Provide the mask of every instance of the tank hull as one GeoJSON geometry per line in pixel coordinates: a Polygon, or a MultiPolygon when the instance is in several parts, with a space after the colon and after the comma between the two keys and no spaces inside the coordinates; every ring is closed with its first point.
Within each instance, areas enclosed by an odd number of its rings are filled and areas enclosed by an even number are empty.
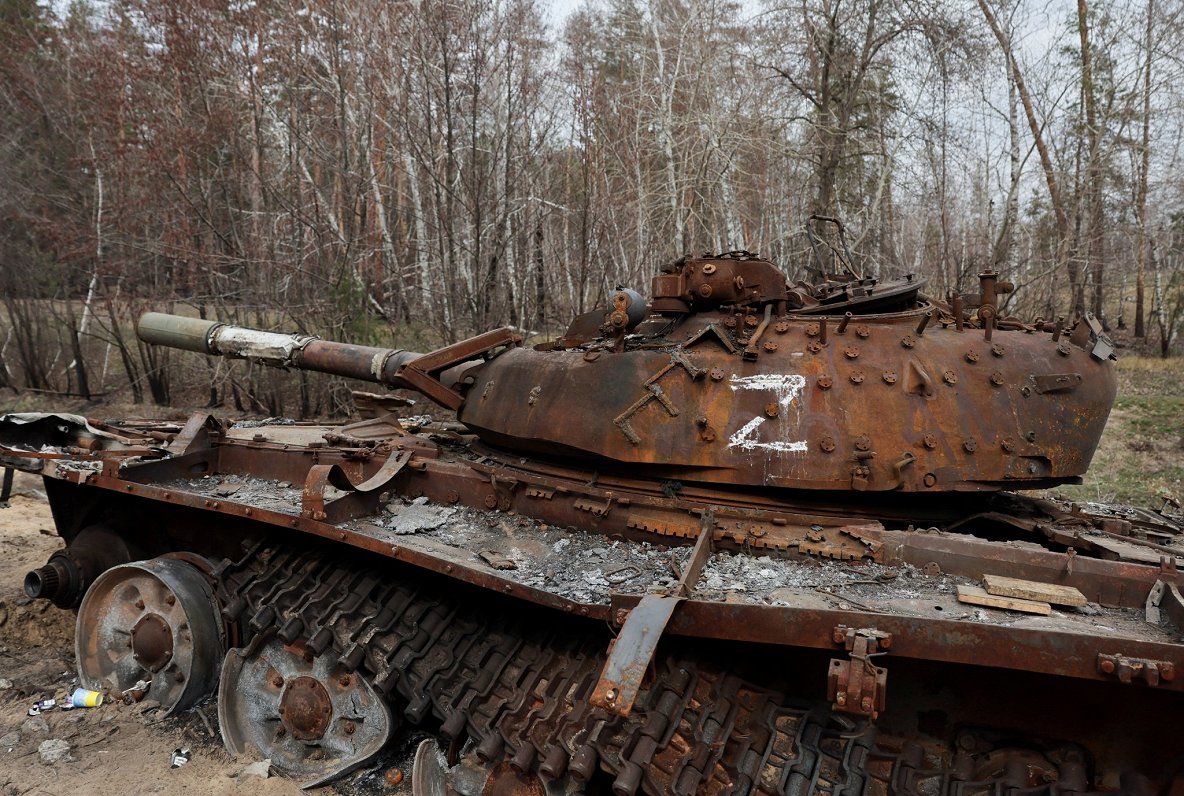
{"type": "MultiPolygon", "coordinates": [[[[446,772],[456,780],[475,766],[486,785],[626,793],[786,793],[802,787],[889,793],[964,793],[967,787],[1045,787],[1084,792],[1170,787],[1169,761],[1183,752],[1161,729],[1181,705],[1184,640],[1170,624],[1148,625],[1144,605],[1165,574],[1144,560],[1108,560],[1106,528],[1137,536],[1150,520],[998,495],[929,507],[925,531],[907,526],[908,510],[801,498],[765,488],[747,492],[688,486],[673,496],[648,480],[528,461],[468,441],[460,446],[406,433],[393,419],[333,427],[281,425],[232,428],[198,415],[183,428],[121,429],[119,451],[5,447],[3,463],[42,473],[64,539],[82,539],[79,530],[100,525],[121,538],[128,557],[203,560],[237,657],[248,670],[256,650],[303,649],[337,683],[358,675],[403,721],[456,741],[473,755],[446,772]],[[1060,610],[1055,617],[1016,622],[993,611],[973,613],[959,603],[956,589],[989,573],[1077,587],[1102,614],[1060,610]],[[870,638],[887,680],[865,690],[876,717],[844,711],[830,683],[870,638]],[[606,708],[596,697],[612,657],[627,653],[647,671],[627,712],[606,708]],[[630,644],[630,628],[667,594],[676,595],[652,657],[630,644]],[[1144,669],[1122,676],[1136,662],[1158,662],[1154,683],[1144,669]],[[1066,542],[1078,545],[1072,557],[1057,549],[1066,542]]],[[[260,700],[224,681],[218,715],[240,727],[260,700]]],[[[345,754],[329,771],[346,771],[359,761],[345,754]]],[[[1164,517],[1155,537],[1178,542],[1164,517]]]]}

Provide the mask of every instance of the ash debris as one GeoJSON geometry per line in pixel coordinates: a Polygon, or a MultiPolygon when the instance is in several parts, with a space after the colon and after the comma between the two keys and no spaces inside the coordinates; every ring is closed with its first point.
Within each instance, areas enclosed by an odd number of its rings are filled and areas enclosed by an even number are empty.
{"type": "Polygon", "coordinates": [[[344,526],[396,544],[415,544],[410,539],[423,539],[449,546],[469,557],[472,563],[496,568],[500,575],[525,586],[541,589],[580,603],[607,603],[612,592],[633,594],[669,588],[677,582],[677,574],[690,554],[690,548],[674,548],[586,533],[576,529],[554,527],[520,515],[435,504],[422,497],[407,502],[397,498],[388,503],[382,513],[344,526]]]}
{"type": "Polygon", "coordinates": [[[578,602],[608,603],[611,593],[637,594],[649,591],[664,591],[678,583],[676,573],[690,556],[690,548],[664,548],[647,543],[624,540],[609,541],[606,537],[577,538],[585,535],[578,531],[555,531],[556,540],[551,544],[551,555],[540,561],[532,561],[521,581],[525,585],[560,594],[578,602]]]}
{"type": "Polygon", "coordinates": [[[427,530],[437,529],[449,522],[456,514],[458,509],[430,503],[426,497],[420,496],[406,505],[394,500],[386,505],[387,517],[376,522],[380,527],[388,528],[394,535],[407,535],[427,530]]]}
{"type": "Polygon", "coordinates": [[[230,427],[234,429],[250,429],[271,426],[286,426],[295,425],[296,421],[290,418],[280,417],[270,417],[268,418],[253,420],[242,420],[234,422],[230,427]]]}
{"type": "MultiPolygon", "coordinates": [[[[758,600],[782,589],[827,590],[864,586],[873,587],[879,595],[888,595],[899,598],[919,598],[927,594],[948,592],[960,583],[971,583],[968,579],[949,576],[930,576],[910,565],[889,566],[873,563],[852,564],[834,561],[807,559],[776,559],[769,556],[755,556],[726,552],[712,554],[705,567],[698,591],[707,593],[730,592],[746,593],[758,600]]],[[[771,604],[787,604],[771,597],[771,604]]]]}
{"type": "Polygon", "coordinates": [[[103,468],[103,462],[96,460],[87,460],[61,459],[54,462],[55,468],[60,472],[101,472],[103,468]]]}
{"type": "Polygon", "coordinates": [[[160,486],[210,497],[222,497],[257,508],[295,516],[299,516],[301,509],[302,487],[285,481],[230,474],[219,474],[191,479],[179,479],[161,482],[160,486]]]}

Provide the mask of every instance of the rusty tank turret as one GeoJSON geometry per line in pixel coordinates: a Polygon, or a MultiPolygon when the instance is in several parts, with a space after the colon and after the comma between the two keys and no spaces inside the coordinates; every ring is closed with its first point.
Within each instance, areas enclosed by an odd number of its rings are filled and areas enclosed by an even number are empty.
{"type": "Polygon", "coordinates": [[[176,712],[216,689],[221,735],[230,752],[270,758],[276,768],[311,785],[365,771],[411,731],[422,735],[410,784],[414,794],[1170,793],[1184,786],[1183,745],[1172,731],[1184,690],[1184,609],[1177,566],[1184,553],[1180,516],[1165,510],[1079,504],[1020,492],[1077,482],[1087,470],[1115,396],[1114,348],[1094,319],[1021,322],[1002,309],[1009,284],[985,272],[975,293],[933,298],[918,277],[879,280],[859,274],[847,257],[817,257],[808,280],[792,283],[776,265],[744,251],[682,258],[655,276],[649,298],[619,287],[604,307],[576,318],[558,340],[528,347],[515,329],[498,329],[429,353],[359,346],[150,312],[137,327],[145,342],[416,390],[446,410],[432,420],[385,414],[332,426],[271,420],[228,423],[203,412],[182,425],[29,414],[0,417],[0,464],[42,474],[65,548],[25,580],[27,593],[78,609],[77,650],[80,680],[115,697],[150,697],[176,712]]]}

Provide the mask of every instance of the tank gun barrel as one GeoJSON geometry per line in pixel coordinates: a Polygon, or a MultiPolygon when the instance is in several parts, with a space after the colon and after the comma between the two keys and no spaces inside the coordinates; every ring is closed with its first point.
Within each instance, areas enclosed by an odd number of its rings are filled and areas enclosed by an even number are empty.
{"type": "Polygon", "coordinates": [[[461,364],[480,358],[490,358],[498,348],[518,346],[523,338],[510,328],[495,329],[426,354],[407,350],[375,347],[323,340],[314,336],[268,332],[202,319],[152,312],[142,315],[137,324],[137,336],[147,343],[212,355],[245,359],[275,367],[304,369],[419,391],[443,406],[456,410],[463,404],[463,396],[455,387],[462,377],[461,364]]]}
{"type": "Polygon", "coordinates": [[[419,352],[359,345],[323,340],[314,336],[268,332],[202,319],[152,312],[142,315],[137,325],[137,333],[140,339],[147,343],[212,355],[247,359],[271,366],[304,369],[390,385],[400,385],[396,374],[401,366],[423,355],[419,352]]]}

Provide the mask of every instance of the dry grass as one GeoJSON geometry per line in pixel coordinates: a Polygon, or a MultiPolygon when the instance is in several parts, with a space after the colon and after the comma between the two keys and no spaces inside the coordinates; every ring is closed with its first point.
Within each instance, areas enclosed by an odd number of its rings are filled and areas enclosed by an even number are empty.
{"type": "Polygon", "coordinates": [[[1163,359],[1148,357],[1125,356],[1118,363],[1119,388],[1117,400],[1089,472],[1082,485],[1060,488],[1057,493],[1076,499],[1158,506],[1162,495],[1184,496],[1184,358],[1163,359]]]}

